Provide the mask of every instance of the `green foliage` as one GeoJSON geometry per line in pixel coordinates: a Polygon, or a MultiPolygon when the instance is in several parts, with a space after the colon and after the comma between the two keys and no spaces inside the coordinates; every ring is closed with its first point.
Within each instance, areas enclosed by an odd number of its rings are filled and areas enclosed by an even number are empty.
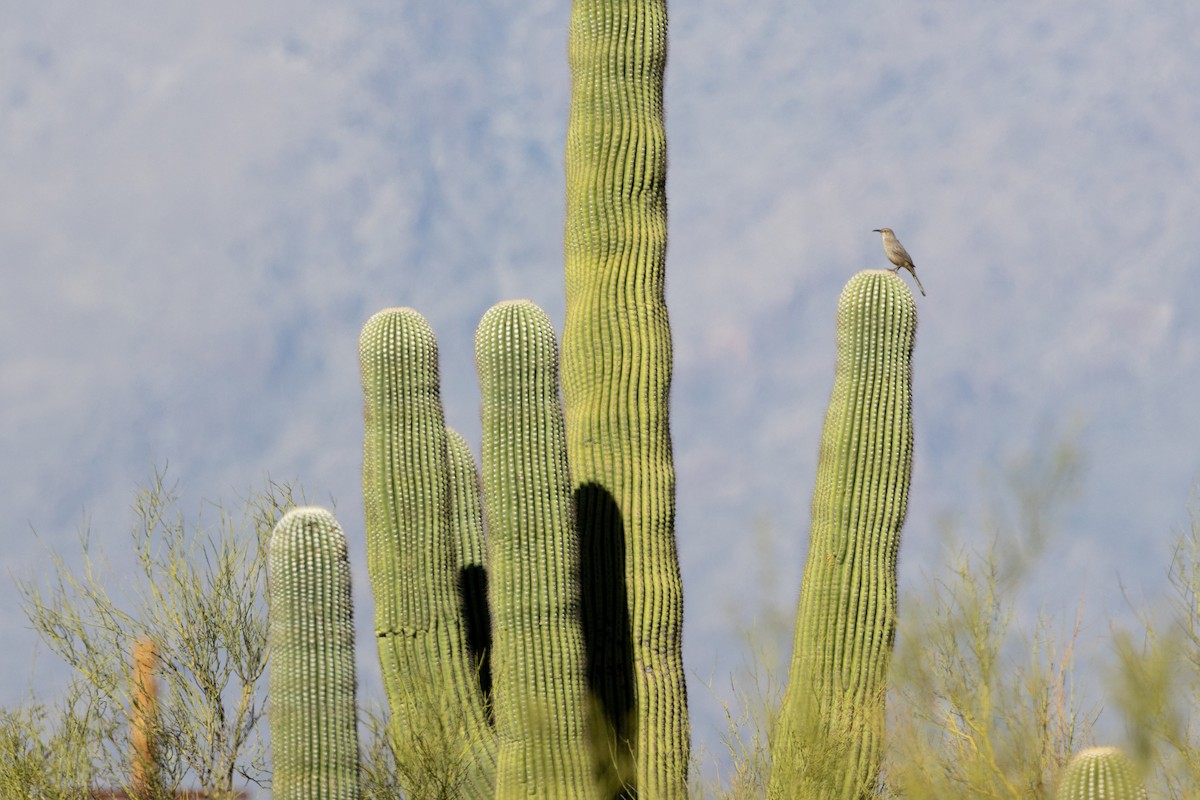
{"type": "MultiPolygon", "coordinates": [[[[898,623],[898,645],[889,674],[888,735],[885,741],[883,783],[872,795],[899,800],[928,800],[952,797],[1048,798],[1060,768],[1091,732],[1092,718],[1081,711],[1073,680],[1076,628],[1059,637],[1044,618],[1031,629],[1016,613],[1022,583],[1057,526],[1057,516],[1077,491],[1080,457],[1074,448],[1064,444],[1040,456],[1014,459],[1010,468],[989,477],[985,485],[997,492],[996,508],[980,516],[990,536],[990,546],[978,553],[967,551],[957,530],[949,526],[941,550],[952,554],[922,572],[922,580],[907,586],[898,623]]],[[[759,656],[735,676],[732,700],[726,704],[728,768],[722,776],[694,789],[695,798],[761,798],[767,794],[760,737],[773,729],[779,671],[770,643],[786,637],[782,609],[770,599],[776,548],[765,529],[758,536],[760,609],[753,621],[740,616],[735,622],[738,632],[748,631],[748,651],[759,656]]],[[[837,744],[819,737],[805,745],[817,754],[814,765],[837,769],[837,761],[828,757],[837,744]]]]}
{"type": "Polygon", "coordinates": [[[1040,619],[1031,635],[1021,631],[1014,620],[1014,584],[998,566],[1003,559],[994,548],[973,558],[962,552],[957,562],[929,577],[925,592],[909,599],[901,629],[901,643],[893,670],[889,740],[886,777],[894,796],[917,799],[953,796],[1021,799],[1048,797],[1055,775],[1090,730],[1092,720],[1081,712],[1073,690],[1074,651],[1078,627],[1065,636],[1054,633],[1048,620],[1040,619]]]}
{"type": "Polygon", "coordinates": [[[0,798],[38,798],[42,800],[77,800],[105,773],[96,761],[97,743],[107,738],[109,723],[83,702],[79,686],[75,685],[60,708],[49,708],[36,703],[20,708],[0,709],[0,798]]]}
{"type": "Polygon", "coordinates": [[[264,714],[264,695],[259,682],[266,670],[267,624],[264,601],[266,542],[274,525],[294,503],[292,486],[274,483],[250,495],[236,512],[219,505],[208,507],[212,522],[201,513],[191,520],[179,509],[180,494],[159,472],[135,500],[132,536],[133,566],[117,575],[101,555],[92,552],[86,530],[81,537],[82,566],[76,569],[55,553],[49,586],[19,581],[29,622],[49,648],[75,670],[78,707],[85,708],[96,734],[88,753],[97,766],[95,778],[111,786],[126,788],[131,770],[130,730],[127,717],[134,685],[130,655],[137,640],[155,641],[159,655],[161,687],[158,700],[158,775],[164,791],[173,791],[188,777],[213,797],[233,792],[236,782],[263,783],[269,773],[258,725],[264,714]]]}
{"type": "MultiPolygon", "coordinates": [[[[775,527],[761,518],[754,524],[751,545],[758,561],[749,594],[741,593],[728,607],[730,630],[742,643],[743,664],[729,676],[728,699],[720,701],[726,723],[721,739],[726,758],[723,763],[712,753],[693,747],[693,764],[690,770],[690,796],[696,800],[756,798],[765,797],[770,774],[770,742],[782,702],[787,655],[786,646],[793,622],[794,606],[777,601],[781,585],[780,562],[772,553],[778,542],[775,527]],[[700,777],[706,766],[713,774],[705,779],[700,777]]],[[[707,688],[716,696],[717,686],[709,681],[707,688]]]]}
{"type": "MultiPolygon", "coordinates": [[[[736,800],[765,797],[770,777],[770,738],[777,721],[782,699],[781,673],[774,666],[775,659],[760,645],[740,671],[729,677],[731,699],[722,703],[726,726],[721,740],[727,756],[728,766],[723,769],[719,761],[714,763],[716,772],[706,780],[700,777],[703,764],[700,760],[708,756],[711,762],[716,754],[707,754],[701,749],[692,749],[694,763],[689,771],[690,779],[689,797],[699,800],[718,798],[722,800],[736,800]]],[[[716,687],[708,684],[710,692],[716,687]]]]}
{"type": "Polygon", "coordinates": [[[1114,634],[1115,662],[1110,674],[1113,705],[1123,719],[1127,740],[1125,749],[1154,791],[1154,795],[1178,800],[1200,796],[1200,714],[1196,713],[1200,706],[1200,497],[1194,497],[1190,509],[1191,527],[1177,535],[1167,576],[1166,594],[1155,605],[1141,608],[1137,626],[1120,626],[1114,634]]]}
{"type": "Polygon", "coordinates": [[[912,459],[911,360],[916,328],[915,302],[905,283],[889,271],[864,271],[851,278],[842,293],[837,313],[838,351],[834,386],[825,421],[812,506],[812,526],[795,627],[793,653],[783,708],[772,746],[771,797],[857,798],[871,795],[879,781],[887,675],[896,624],[897,565],[900,531],[906,511],[912,459]]]}
{"type": "Polygon", "coordinates": [[[987,476],[986,485],[1002,493],[981,518],[990,545],[979,553],[968,550],[948,524],[941,549],[948,557],[924,572],[922,582],[905,598],[890,686],[889,735],[885,772],[889,796],[921,800],[954,796],[1023,799],[1048,798],[1060,769],[1090,734],[1096,715],[1085,708],[1075,688],[1075,651],[1081,622],[1063,632],[1043,616],[1027,623],[1018,612],[1019,591],[1058,526],[1058,517],[1079,489],[1081,456],[1068,438],[1046,452],[1015,459],[1005,471],[987,476]]]}
{"type": "Polygon", "coordinates": [[[278,800],[303,800],[314,797],[347,800],[359,798],[356,684],[350,567],[345,536],[333,515],[321,508],[305,507],[290,510],[275,527],[269,547],[270,607],[270,670],[273,795],[278,800]]]}

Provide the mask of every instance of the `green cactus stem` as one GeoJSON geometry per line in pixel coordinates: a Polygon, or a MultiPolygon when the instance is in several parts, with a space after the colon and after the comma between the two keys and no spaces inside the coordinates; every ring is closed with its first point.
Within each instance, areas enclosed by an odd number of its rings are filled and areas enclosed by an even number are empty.
{"type": "Polygon", "coordinates": [[[583,582],[589,680],[605,713],[612,753],[633,753],[637,774],[624,777],[641,798],[686,797],[689,732],[682,654],[682,591],[674,531],[674,472],[668,413],[673,354],[664,291],[666,238],[666,143],[662,96],[667,40],[666,0],[575,0],[568,39],[573,88],[566,146],[567,208],[565,232],[566,311],[562,358],[568,446],[576,494],[585,565],[593,565],[583,582]]]}
{"type": "Polygon", "coordinates": [[[484,315],[476,333],[476,356],[482,400],[484,506],[488,532],[489,598],[495,627],[492,658],[495,686],[495,719],[499,741],[496,798],[552,797],[579,798],[599,796],[588,737],[589,702],[585,676],[584,641],[580,625],[579,550],[558,383],[557,341],[548,317],[533,303],[518,301],[497,304],[484,315]]]}
{"type": "Polygon", "coordinates": [[[1132,760],[1119,749],[1112,747],[1093,747],[1078,752],[1063,770],[1055,796],[1057,800],[1145,800],[1147,793],[1132,760]]]}
{"type": "Polygon", "coordinates": [[[906,510],[912,463],[911,362],[917,321],[913,296],[902,280],[888,270],[858,272],[845,286],[838,304],[836,374],[821,441],[808,552],[798,606],[788,686],[772,748],[771,798],[864,798],[872,795],[879,781],[886,681],[895,632],[898,548],[906,510]]]}
{"type": "Polygon", "coordinates": [[[460,545],[454,541],[446,427],[440,398],[437,344],[427,321],[413,309],[386,309],[369,318],[360,337],[360,362],[364,400],[364,458],[363,479],[368,565],[375,602],[375,627],[384,684],[392,712],[393,743],[411,796],[427,796],[430,791],[450,791],[456,796],[491,798],[495,764],[495,737],[490,729],[479,674],[479,657],[471,654],[459,591],[460,545]]]}
{"type": "Polygon", "coordinates": [[[316,797],[334,800],[353,800],[359,797],[356,680],[350,570],[345,536],[332,514],[320,508],[303,507],[290,510],[276,525],[269,542],[268,565],[270,584],[270,721],[274,770],[272,795],[279,800],[305,800],[316,797]]]}
{"type": "Polygon", "coordinates": [[[460,433],[447,427],[447,448],[449,484],[453,537],[458,566],[457,588],[471,662],[475,670],[491,722],[492,673],[490,659],[492,633],[487,594],[486,544],[480,492],[480,479],[470,447],[460,433]]]}

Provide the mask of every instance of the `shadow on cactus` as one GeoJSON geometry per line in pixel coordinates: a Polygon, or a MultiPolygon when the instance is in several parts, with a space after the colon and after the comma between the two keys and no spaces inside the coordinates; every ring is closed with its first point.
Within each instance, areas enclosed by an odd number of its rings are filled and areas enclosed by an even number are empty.
{"type": "MultiPolygon", "coordinates": [[[[481,693],[486,700],[492,697],[492,673],[490,659],[490,652],[492,640],[491,624],[487,606],[488,585],[486,568],[480,564],[469,564],[460,567],[458,574],[458,591],[463,610],[467,648],[471,658],[478,666],[476,670],[481,693]]],[[[491,706],[488,702],[489,721],[491,706]]]]}
{"type": "Polygon", "coordinates": [[[628,599],[623,573],[626,556],[625,528],[615,498],[602,486],[592,482],[576,488],[575,499],[583,559],[581,563],[582,606],[581,620],[586,652],[588,687],[598,703],[603,716],[602,723],[611,734],[618,748],[613,757],[619,763],[618,774],[628,774],[632,766],[629,762],[635,726],[632,641],[627,613],[628,599]]]}

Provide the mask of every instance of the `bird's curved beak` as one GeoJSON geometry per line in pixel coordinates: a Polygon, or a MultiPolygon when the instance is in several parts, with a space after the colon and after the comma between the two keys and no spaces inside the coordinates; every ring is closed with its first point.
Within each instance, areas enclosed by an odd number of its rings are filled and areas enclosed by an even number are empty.
{"type": "Polygon", "coordinates": [[[882,232],[882,229],[873,229],[872,233],[873,232],[882,232]]]}

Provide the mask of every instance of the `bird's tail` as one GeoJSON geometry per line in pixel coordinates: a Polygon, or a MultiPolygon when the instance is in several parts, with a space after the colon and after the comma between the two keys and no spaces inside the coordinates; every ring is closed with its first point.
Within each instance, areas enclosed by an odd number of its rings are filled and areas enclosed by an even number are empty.
{"type": "Polygon", "coordinates": [[[914,279],[922,295],[923,296],[927,296],[920,281],[916,274],[914,269],[909,269],[910,273],[914,279]]]}

